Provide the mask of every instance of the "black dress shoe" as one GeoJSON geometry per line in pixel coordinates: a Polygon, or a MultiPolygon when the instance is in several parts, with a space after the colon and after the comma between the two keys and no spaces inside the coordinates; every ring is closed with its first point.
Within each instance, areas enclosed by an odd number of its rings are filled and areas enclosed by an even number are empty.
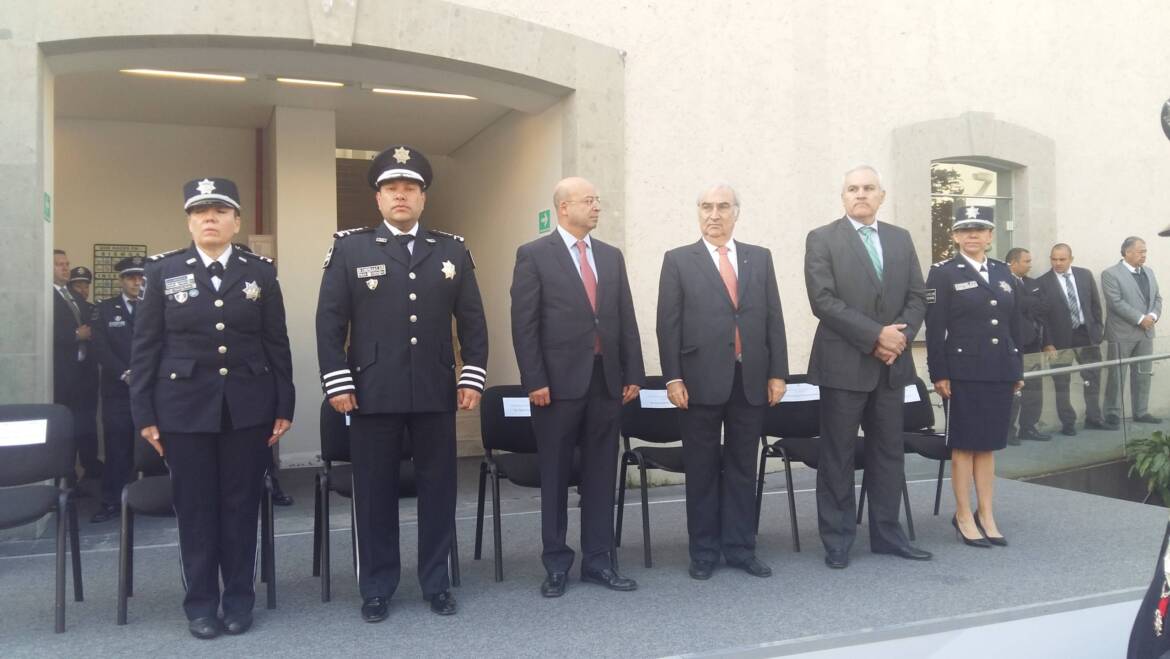
{"type": "Polygon", "coordinates": [[[229,635],[239,635],[248,631],[252,625],[253,619],[251,612],[243,615],[225,615],[223,621],[224,632],[229,635]]]}
{"type": "Polygon", "coordinates": [[[1133,417],[1133,421],[1141,423],[1152,424],[1160,424],[1164,421],[1160,418],[1147,413],[1139,416],[1133,417]]]}
{"type": "Polygon", "coordinates": [[[366,600],[362,605],[361,612],[363,620],[370,623],[379,622],[386,619],[388,615],[388,600],[384,597],[373,597],[366,600]]]}
{"type": "Polygon", "coordinates": [[[635,580],[620,575],[615,571],[609,568],[598,570],[583,570],[581,576],[581,581],[601,585],[612,590],[621,591],[632,591],[637,589],[637,584],[635,580]]]}
{"type": "Polygon", "coordinates": [[[730,567],[741,569],[753,576],[757,577],[766,578],[772,576],[772,569],[753,555],[747,559],[742,561],[736,561],[728,560],[727,563],[730,567]]]}
{"type": "Polygon", "coordinates": [[[932,560],[932,555],[929,551],[922,550],[907,544],[907,545],[895,547],[888,549],[871,549],[872,553],[892,555],[909,560],[922,561],[932,560]]]}
{"type": "Polygon", "coordinates": [[[952,519],[952,524],[956,531],[957,535],[963,543],[969,546],[983,548],[990,548],[991,544],[986,537],[981,537],[972,539],[965,536],[960,529],[957,522],[957,517],[953,516],[952,519]]]}
{"type": "Polygon", "coordinates": [[[189,630],[192,635],[198,639],[207,640],[216,638],[221,634],[222,630],[219,620],[215,617],[201,617],[189,621],[189,630]]]}
{"type": "Polygon", "coordinates": [[[849,564],[849,556],[847,552],[841,551],[829,551],[826,555],[824,560],[826,565],[833,569],[845,569],[849,564]]]}
{"type": "Polygon", "coordinates": [[[540,591],[543,597],[550,598],[560,597],[565,593],[567,581],[567,572],[550,572],[540,587],[540,591]]]}
{"type": "Polygon", "coordinates": [[[1105,419],[1105,423],[1111,425],[1120,425],[1120,416],[1109,414],[1111,415],[1106,415],[1105,419]]]}
{"type": "Polygon", "coordinates": [[[1063,425],[1061,430],[1061,434],[1068,436],[1077,436],[1077,431],[1073,425],[1069,424],[1070,425],[1063,425]]]}
{"type": "Polygon", "coordinates": [[[1086,419],[1084,424],[1086,429],[1115,430],[1119,429],[1119,423],[1113,422],[1114,423],[1099,419],[1086,419]]]}
{"type": "Polygon", "coordinates": [[[272,480],[272,497],[273,505],[285,507],[293,505],[294,499],[290,496],[284,493],[278,480],[274,477],[272,480]]]}
{"type": "Polygon", "coordinates": [[[120,516],[120,507],[110,504],[102,504],[96,513],[91,517],[90,522],[93,523],[102,523],[120,516]]]}
{"type": "Polygon", "coordinates": [[[992,536],[987,533],[982,524],[979,518],[978,509],[975,513],[974,518],[977,529],[990,544],[996,546],[1004,547],[1008,544],[1005,537],[1001,536],[992,536]]]}
{"type": "Polygon", "coordinates": [[[1018,436],[1020,439],[1024,439],[1036,441],[1049,441],[1053,437],[1049,434],[1040,432],[1035,427],[1021,429],[1021,430],[1018,436]]]}
{"type": "Polygon", "coordinates": [[[711,577],[715,568],[715,562],[706,560],[692,560],[689,569],[689,574],[693,579],[700,580],[706,580],[711,577]]]}
{"type": "Polygon", "coordinates": [[[439,615],[445,616],[455,614],[457,610],[456,598],[449,591],[445,590],[426,598],[430,603],[430,607],[431,611],[439,615]]]}

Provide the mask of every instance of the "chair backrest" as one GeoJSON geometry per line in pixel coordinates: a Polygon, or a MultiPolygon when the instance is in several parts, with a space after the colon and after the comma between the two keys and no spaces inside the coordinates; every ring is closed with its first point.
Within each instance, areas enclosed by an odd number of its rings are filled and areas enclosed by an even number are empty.
{"type": "Polygon", "coordinates": [[[327,399],[322,401],[320,415],[320,445],[321,459],[330,462],[338,461],[343,462],[350,462],[350,447],[348,429],[346,422],[345,415],[335,411],[327,399]]]}
{"type": "MultiPolygon", "coordinates": [[[[682,416],[676,407],[660,408],[642,406],[642,397],[638,396],[622,407],[621,432],[626,439],[632,438],[651,443],[673,443],[681,440],[680,420],[682,416]]],[[[665,391],[665,379],[661,376],[648,376],[641,391],[646,392],[665,391]]]]}
{"type": "Polygon", "coordinates": [[[140,472],[145,476],[165,475],[169,473],[163,458],[146,440],[140,437],[134,437],[134,466],[133,470],[136,474],[140,472]]]}
{"type": "Polygon", "coordinates": [[[816,398],[799,395],[807,387],[796,387],[792,385],[808,385],[807,375],[802,374],[790,376],[787,380],[788,391],[779,404],[766,408],[764,420],[764,434],[771,437],[818,437],[820,433],[819,390],[816,398]]]}
{"type": "Polygon", "coordinates": [[[925,383],[921,378],[916,378],[913,386],[917,389],[917,401],[904,402],[904,432],[918,432],[933,428],[935,424],[935,415],[925,383]]]}
{"type": "Polygon", "coordinates": [[[65,477],[72,475],[75,461],[73,420],[72,415],[65,406],[53,404],[15,404],[0,406],[0,487],[16,486],[65,477]],[[44,435],[40,433],[41,426],[40,421],[44,421],[44,435]],[[25,425],[19,422],[32,422],[25,425]]]}
{"type": "MultiPolygon", "coordinates": [[[[501,450],[516,453],[537,453],[537,442],[530,416],[510,416],[505,413],[505,399],[523,399],[527,402],[527,394],[521,385],[497,385],[486,388],[480,406],[482,443],[486,450],[501,450]]],[[[514,401],[518,408],[523,408],[519,401],[514,401]]],[[[512,408],[511,401],[508,408],[512,408]]]]}

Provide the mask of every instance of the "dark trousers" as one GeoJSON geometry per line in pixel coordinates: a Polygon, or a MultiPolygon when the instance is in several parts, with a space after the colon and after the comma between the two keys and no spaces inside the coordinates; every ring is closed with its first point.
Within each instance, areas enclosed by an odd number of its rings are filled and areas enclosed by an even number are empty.
{"type": "MultiPolygon", "coordinates": [[[[1071,345],[1053,362],[1054,366],[1070,366],[1074,359],[1081,364],[1096,364],[1102,360],[1099,345],[1091,344],[1087,330],[1083,325],[1073,331],[1071,345]]],[[[1084,386],[1085,420],[1102,421],[1101,404],[1100,369],[1081,371],[1084,386]]],[[[1070,374],[1052,375],[1057,411],[1060,422],[1065,426],[1071,426],[1077,421],[1077,414],[1070,402],[1070,374]]]]}
{"type": "MultiPolygon", "coordinates": [[[[1043,411],[1043,379],[1034,379],[1026,382],[1025,387],[1021,390],[1020,395],[1013,398],[1011,418],[1013,427],[1017,433],[1026,429],[1036,429],[1043,411]]],[[[1025,371],[1041,370],[1041,363],[1036,353],[1040,352],[1042,346],[1030,346],[1025,349],[1024,361],[1025,371]]]]}
{"type": "Polygon", "coordinates": [[[621,400],[610,396],[606,389],[601,360],[596,358],[587,394],[583,399],[553,400],[548,407],[532,407],[532,421],[537,441],[541,486],[542,560],[547,572],[568,572],[574,561],[574,552],[567,544],[568,496],[575,451],[580,457],[581,533],[582,570],[599,570],[613,567],[611,554],[614,540],[614,509],[621,400]]]}
{"type": "Polygon", "coordinates": [[[104,396],[102,400],[102,419],[105,453],[105,464],[102,476],[101,500],[103,504],[116,506],[120,505],[122,489],[131,479],[133,469],[134,445],[136,434],[132,418],[129,399],[121,396],[104,396]]]}
{"type": "Polygon", "coordinates": [[[418,549],[418,577],[424,597],[434,595],[449,589],[448,559],[453,539],[457,482],[455,412],[351,415],[350,439],[353,470],[353,500],[357,549],[359,590],[363,599],[392,596],[399,584],[401,573],[399,542],[399,482],[403,445],[409,431],[417,484],[418,549]]]}
{"type": "Polygon", "coordinates": [[[691,405],[682,414],[681,428],[682,446],[686,478],[686,498],[689,551],[692,560],[717,561],[721,554],[728,560],[742,562],[755,555],[755,489],[757,458],[764,415],[764,406],[750,405],[744,395],[741,364],[736,363],[730,399],[721,405],[691,405]],[[721,446],[721,430],[725,436],[721,446]]]}
{"type": "MultiPolygon", "coordinates": [[[[864,453],[871,550],[889,550],[909,544],[899,520],[902,487],[904,482],[903,417],[904,389],[880,384],[871,392],[861,392],[820,387],[820,420],[821,436],[817,483],[818,527],[826,551],[849,552],[856,535],[856,517],[854,448],[859,427],[865,430],[864,453]]],[[[888,381],[884,367],[880,382],[888,381]]]]}
{"type": "Polygon", "coordinates": [[[225,615],[247,615],[253,608],[259,509],[266,465],[266,441],[271,434],[271,423],[236,430],[225,424],[221,433],[162,433],[162,440],[171,477],[175,509],[178,521],[180,551],[186,595],[183,606],[188,619],[216,616],[221,600],[219,585],[222,577],[222,607],[225,615]]]}

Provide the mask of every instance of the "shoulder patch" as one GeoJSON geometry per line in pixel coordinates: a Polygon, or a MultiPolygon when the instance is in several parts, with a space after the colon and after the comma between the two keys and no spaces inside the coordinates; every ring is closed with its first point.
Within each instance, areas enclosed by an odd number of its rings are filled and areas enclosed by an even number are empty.
{"type": "Polygon", "coordinates": [[[150,261],[158,261],[166,258],[186,251],[186,247],[173,250],[153,255],[147,258],[150,261]]]}
{"type": "Polygon", "coordinates": [[[449,238],[459,242],[465,242],[464,237],[459,235],[435,229],[427,229],[427,232],[433,235],[449,238]]]}
{"type": "Polygon", "coordinates": [[[368,226],[366,227],[361,227],[339,231],[334,233],[333,236],[336,239],[340,239],[352,235],[354,235],[366,232],[374,231],[375,227],[373,226],[368,226]]]}

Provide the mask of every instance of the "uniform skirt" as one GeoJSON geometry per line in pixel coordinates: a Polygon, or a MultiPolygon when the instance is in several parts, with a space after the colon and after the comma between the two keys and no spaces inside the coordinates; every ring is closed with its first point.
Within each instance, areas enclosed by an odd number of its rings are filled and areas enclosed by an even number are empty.
{"type": "Polygon", "coordinates": [[[1005,448],[1010,430],[1011,413],[1015,382],[995,382],[951,380],[952,395],[949,404],[948,446],[953,449],[973,451],[991,451],[1005,448]]]}

